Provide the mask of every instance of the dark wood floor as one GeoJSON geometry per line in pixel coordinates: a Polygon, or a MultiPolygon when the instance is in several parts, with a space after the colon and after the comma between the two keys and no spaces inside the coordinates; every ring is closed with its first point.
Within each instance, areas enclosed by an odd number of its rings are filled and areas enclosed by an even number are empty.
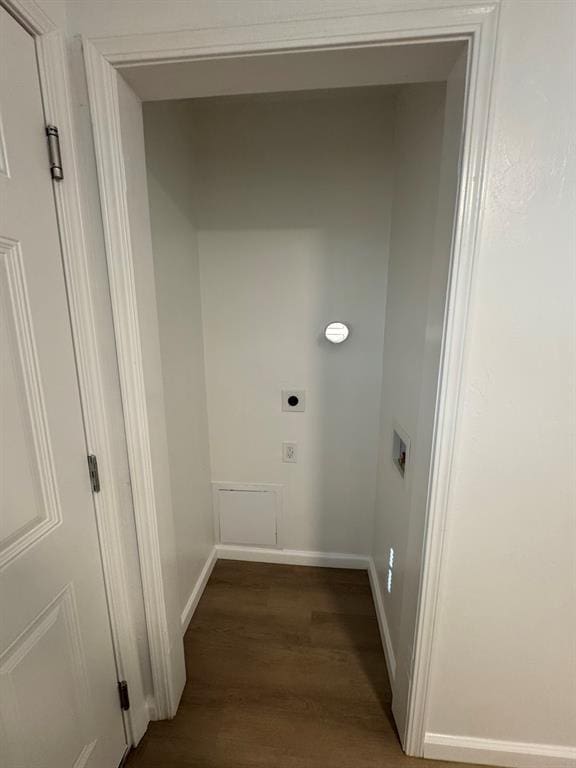
{"type": "Polygon", "coordinates": [[[152,723],[144,739],[128,759],[127,768],[428,768],[453,767],[457,764],[408,758],[402,753],[393,724],[390,707],[390,690],[367,573],[360,571],[218,561],[185,637],[185,647],[188,679],[177,716],[171,721],[152,723]]]}

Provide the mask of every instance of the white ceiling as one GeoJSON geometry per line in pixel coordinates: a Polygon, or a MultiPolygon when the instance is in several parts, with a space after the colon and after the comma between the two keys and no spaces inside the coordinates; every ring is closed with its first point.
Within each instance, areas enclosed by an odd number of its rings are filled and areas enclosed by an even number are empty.
{"type": "Polygon", "coordinates": [[[238,94],[296,91],[358,86],[397,84],[446,80],[465,43],[461,41],[439,43],[418,43],[394,45],[256,55],[160,64],[129,66],[120,69],[121,74],[143,101],[192,98],[238,94]]]}

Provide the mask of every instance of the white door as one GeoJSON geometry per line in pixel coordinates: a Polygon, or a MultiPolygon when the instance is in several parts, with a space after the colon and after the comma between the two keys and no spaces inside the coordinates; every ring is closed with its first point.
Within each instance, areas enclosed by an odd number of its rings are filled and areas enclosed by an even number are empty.
{"type": "Polygon", "coordinates": [[[86,452],[52,187],[50,178],[34,40],[0,7],[0,389],[1,407],[0,444],[0,764],[5,768],[117,768],[126,747],[105,596],[91,488],[87,471],[86,452]]]}

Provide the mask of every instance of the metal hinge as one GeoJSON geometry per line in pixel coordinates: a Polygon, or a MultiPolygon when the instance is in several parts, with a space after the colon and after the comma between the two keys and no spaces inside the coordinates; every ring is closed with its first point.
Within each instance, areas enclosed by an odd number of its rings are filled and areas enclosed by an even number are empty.
{"type": "Polygon", "coordinates": [[[130,706],[128,687],[127,681],[123,680],[118,682],[118,689],[121,709],[124,711],[129,710],[130,706]]]}
{"type": "Polygon", "coordinates": [[[64,179],[63,172],[62,161],[60,147],[59,133],[58,128],[52,125],[48,125],[46,128],[46,134],[48,142],[49,163],[52,180],[59,181],[64,179]]]}
{"type": "Polygon", "coordinates": [[[87,457],[91,486],[94,493],[100,492],[100,484],[98,467],[97,458],[95,455],[88,455],[87,457]]]}

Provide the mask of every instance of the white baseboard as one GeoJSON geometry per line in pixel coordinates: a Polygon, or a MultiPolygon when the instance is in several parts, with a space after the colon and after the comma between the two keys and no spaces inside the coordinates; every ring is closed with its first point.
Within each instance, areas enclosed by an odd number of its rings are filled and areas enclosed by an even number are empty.
{"type": "Polygon", "coordinates": [[[379,627],[382,644],[386,661],[390,683],[394,682],[396,671],[396,662],[383,602],[379,579],[373,558],[369,558],[369,563],[368,572],[373,599],[379,627]]]}
{"type": "Polygon", "coordinates": [[[182,634],[186,632],[197,606],[212,572],[212,571],[218,556],[215,546],[211,551],[206,561],[182,612],[181,616],[182,634]]]}
{"type": "Polygon", "coordinates": [[[509,768],[576,768],[576,748],[523,742],[514,742],[430,733],[425,733],[424,758],[471,763],[509,768]]]}
{"type": "Polygon", "coordinates": [[[217,544],[215,548],[217,553],[217,558],[221,559],[282,564],[356,569],[368,571],[370,558],[366,556],[340,553],[330,553],[300,550],[274,549],[227,545],[217,544]]]}

